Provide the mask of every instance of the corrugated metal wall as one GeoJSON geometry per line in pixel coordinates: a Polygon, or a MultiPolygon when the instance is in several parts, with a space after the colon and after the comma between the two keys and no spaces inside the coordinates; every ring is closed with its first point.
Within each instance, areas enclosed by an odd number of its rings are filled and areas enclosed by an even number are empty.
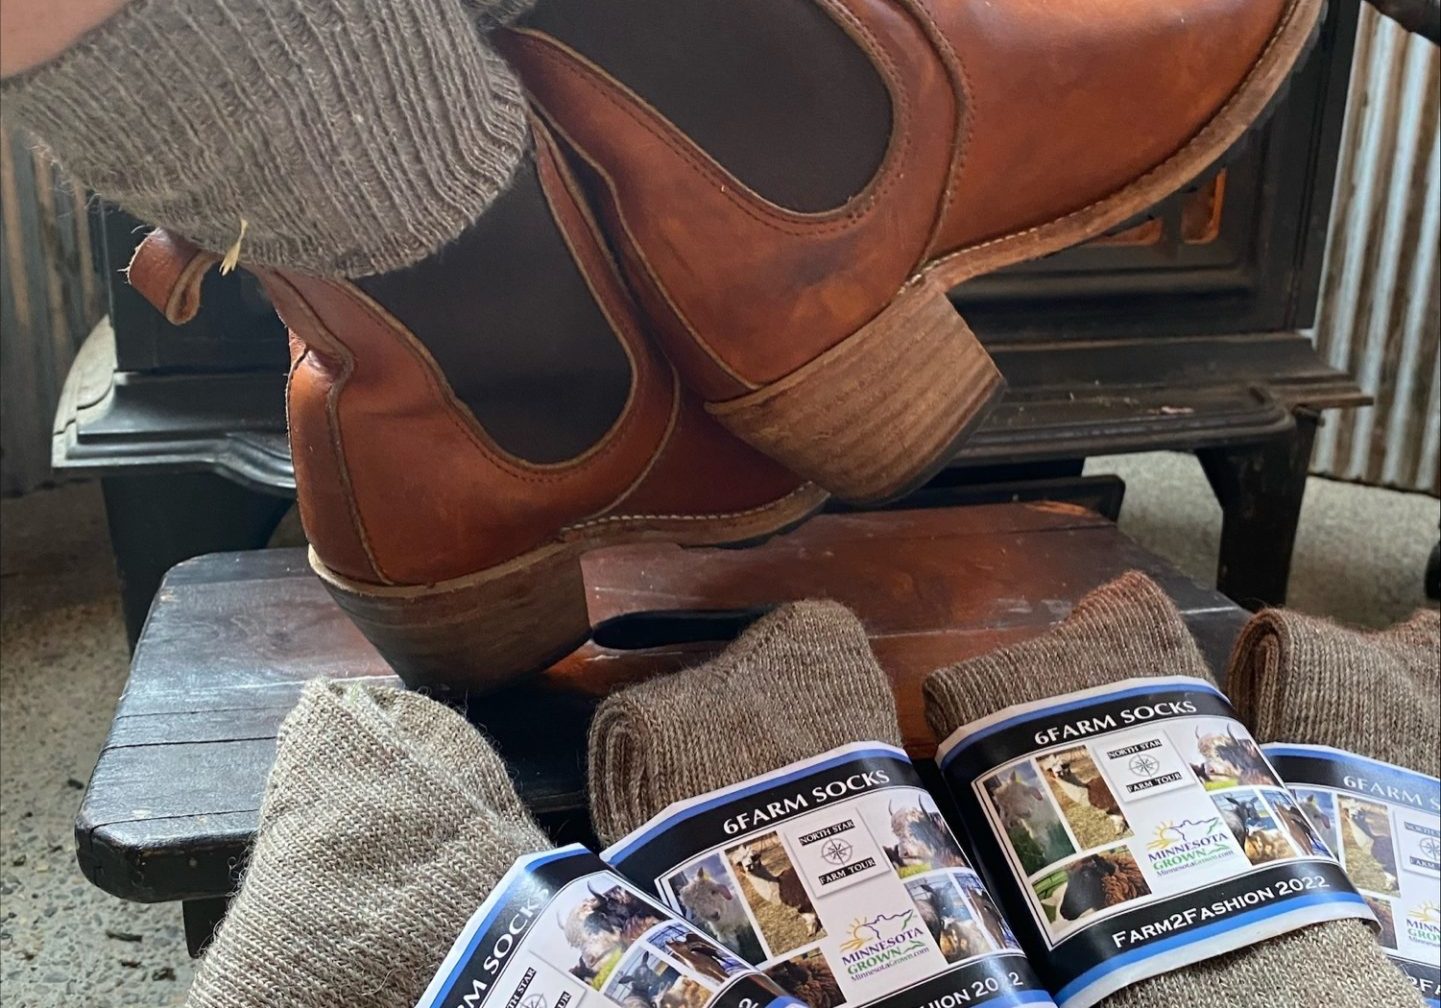
{"type": "Polygon", "coordinates": [[[1438,269],[1438,236],[1441,232],[1441,164],[1438,160],[1438,77],[1441,55],[1437,47],[1402,30],[1367,6],[1362,9],[1315,340],[1324,358],[1353,375],[1376,402],[1374,407],[1329,414],[1317,438],[1313,469],[1340,478],[1441,493],[1437,454],[1441,452],[1441,273],[1438,269]]]}
{"type": "Polygon", "coordinates": [[[42,158],[35,156],[27,139],[0,123],[0,493],[7,495],[26,492],[50,480],[50,430],[60,390],[76,351],[104,310],[104,294],[93,268],[84,194],[75,190],[42,158]]]}

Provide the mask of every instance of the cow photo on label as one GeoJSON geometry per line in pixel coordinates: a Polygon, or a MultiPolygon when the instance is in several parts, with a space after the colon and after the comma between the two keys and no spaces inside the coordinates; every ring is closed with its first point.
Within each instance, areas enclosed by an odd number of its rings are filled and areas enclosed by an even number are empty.
{"type": "Polygon", "coordinates": [[[1076,848],[1068,836],[1051,793],[1041,782],[1038,772],[1030,761],[1024,761],[985,779],[984,788],[1008,838],[1011,847],[1026,876],[1030,876],[1076,852],[1076,848]]]}
{"type": "Polygon", "coordinates": [[[1038,762],[1047,785],[1059,806],[1081,848],[1088,849],[1131,837],[1133,833],[1116,797],[1085,746],[1079,746],[1040,758],[1038,762]]]}
{"type": "Polygon", "coordinates": [[[1281,786],[1254,740],[1232,720],[1217,720],[1193,724],[1189,737],[1178,730],[1187,760],[1197,778],[1208,791],[1240,786],[1281,786]]]}
{"type": "Polygon", "coordinates": [[[993,951],[969,905],[948,873],[939,872],[907,879],[906,888],[926,928],[947,962],[953,963],[993,951]]]}
{"type": "Polygon", "coordinates": [[[1251,863],[1257,865],[1294,857],[1296,853],[1278,821],[1278,817],[1266,803],[1259,790],[1247,788],[1235,788],[1220,794],[1212,794],[1212,801],[1226,826],[1251,863]]]}
{"type": "Polygon", "coordinates": [[[772,832],[727,849],[725,855],[772,957],[780,956],[825,935],[810,896],[777,833],[772,832]]]}
{"type": "Polygon", "coordinates": [[[1379,803],[1341,795],[1338,799],[1338,807],[1344,864],[1351,879],[1360,888],[1387,895],[1399,895],[1396,853],[1388,810],[1379,803]]]}
{"type": "Polygon", "coordinates": [[[706,858],[698,864],[669,876],[665,882],[682,914],[714,939],[748,962],[757,963],[766,958],[738,883],[721,855],[717,853],[706,858]]]}
{"type": "Polygon", "coordinates": [[[1060,933],[1071,930],[1071,923],[1149,895],[1151,890],[1128,847],[1121,845],[1111,849],[1083,856],[1063,866],[1034,883],[1035,892],[1040,899],[1053,933],[1060,933]]]}
{"type": "Polygon", "coordinates": [[[899,798],[889,798],[886,803],[887,821],[890,842],[884,844],[885,853],[899,876],[903,878],[935,869],[968,866],[938,807],[923,796],[899,798]]]}

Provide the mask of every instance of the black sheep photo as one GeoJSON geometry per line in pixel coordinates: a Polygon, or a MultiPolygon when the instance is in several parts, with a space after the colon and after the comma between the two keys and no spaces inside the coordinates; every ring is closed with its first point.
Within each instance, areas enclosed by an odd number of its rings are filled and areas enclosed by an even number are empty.
{"type": "Polygon", "coordinates": [[[769,958],[777,957],[826,936],[810,897],[778,834],[772,832],[727,849],[725,857],[769,950],[769,958]]]}
{"type": "Polygon", "coordinates": [[[1095,914],[1105,912],[1151,894],[1149,886],[1129,849],[1124,844],[1111,849],[1083,856],[1063,866],[1034,883],[1034,890],[1040,900],[1053,934],[1057,935],[1072,930],[1074,924],[1095,914]]]}
{"type": "Polygon", "coordinates": [[[811,1008],[834,1008],[844,1002],[845,998],[828,963],[819,950],[812,950],[765,969],[766,974],[788,993],[804,1002],[811,1008]]]}

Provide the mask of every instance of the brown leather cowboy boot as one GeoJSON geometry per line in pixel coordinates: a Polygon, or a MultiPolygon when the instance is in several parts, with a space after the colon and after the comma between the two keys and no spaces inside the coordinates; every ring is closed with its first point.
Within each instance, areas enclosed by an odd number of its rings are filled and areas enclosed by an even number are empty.
{"type": "Polygon", "coordinates": [[[498,42],[576,159],[640,300],[685,379],[729,430],[836,494],[865,503],[898,495],[941,466],[1002,386],[997,370],[945,297],[948,289],[970,277],[1059,250],[1119,224],[1190,180],[1223,152],[1263,110],[1312,36],[1321,0],[732,0],[543,0],[498,42]]]}
{"type": "MultiPolygon", "coordinates": [[[[291,332],[288,420],[301,518],[311,546],[311,562],[340,605],[411,686],[484,688],[544,664],[580,644],[590,631],[578,558],[589,547],[657,538],[689,545],[730,543],[764,536],[798,522],[822,504],[825,494],[726,433],[680,383],[668,361],[643,336],[632,302],[550,138],[537,126],[535,158],[475,226],[443,251],[408,269],[351,282],[254,268],[291,332]]],[[[132,283],[175,322],[194,316],[201,277],[217,257],[158,231],[141,246],[129,271],[132,283]]]]}

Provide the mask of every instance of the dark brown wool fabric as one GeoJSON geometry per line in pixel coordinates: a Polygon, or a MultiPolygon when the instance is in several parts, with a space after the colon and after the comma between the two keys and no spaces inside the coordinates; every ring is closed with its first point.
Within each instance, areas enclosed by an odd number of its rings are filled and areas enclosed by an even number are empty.
{"type": "Polygon", "coordinates": [[[551,846],[518,799],[502,760],[462,716],[431,700],[396,690],[318,682],[310,685],[281,728],[276,761],[267,785],[255,846],[239,892],[200,967],[187,1003],[192,1008],[334,1008],[413,1008],[463,926],[517,856],[551,846]]]}
{"type": "Polygon", "coordinates": [[[1418,611],[1411,619],[1386,630],[1372,632],[1347,628],[1326,620],[1274,608],[1257,614],[1243,631],[1233,651],[1226,683],[1239,712],[1260,740],[1329,745],[1436,776],[1441,755],[1441,616],[1435,611],[1418,611]]]}
{"type": "Polygon", "coordinates": [[[609,845],[673,802],[724,787],[851,742],[872,741],[901,744],[896,709],[889,682],[877,664],[862,624],[847,609],[833,602],[811,601],[787,605],[757,622],[719,656],[695,668],[642,683],[607,698],[598,708],[589,737],[589,785],[596,832],[609,845]]]}
{"type": "MultiPolygon", "coordinates": [[[[1176,675],[1212,678],[1178,611],[1162,590],[1144,575],[1133,571],[1085,596],[1062,623],[1041,636],[934,672],[925,685],[927,720],[940,740],[959,727],[1008,706],[1134,677],[1176,675]]],[[[1101,1002],[1109,1008],[1320,1008],[1324,1006],[1420,1006],[1420,996],[1385,958],[1370,929],[1359,921],[1338,921],[1304,928],[1257,945],[1134,984],[1101,1002]]]]}

